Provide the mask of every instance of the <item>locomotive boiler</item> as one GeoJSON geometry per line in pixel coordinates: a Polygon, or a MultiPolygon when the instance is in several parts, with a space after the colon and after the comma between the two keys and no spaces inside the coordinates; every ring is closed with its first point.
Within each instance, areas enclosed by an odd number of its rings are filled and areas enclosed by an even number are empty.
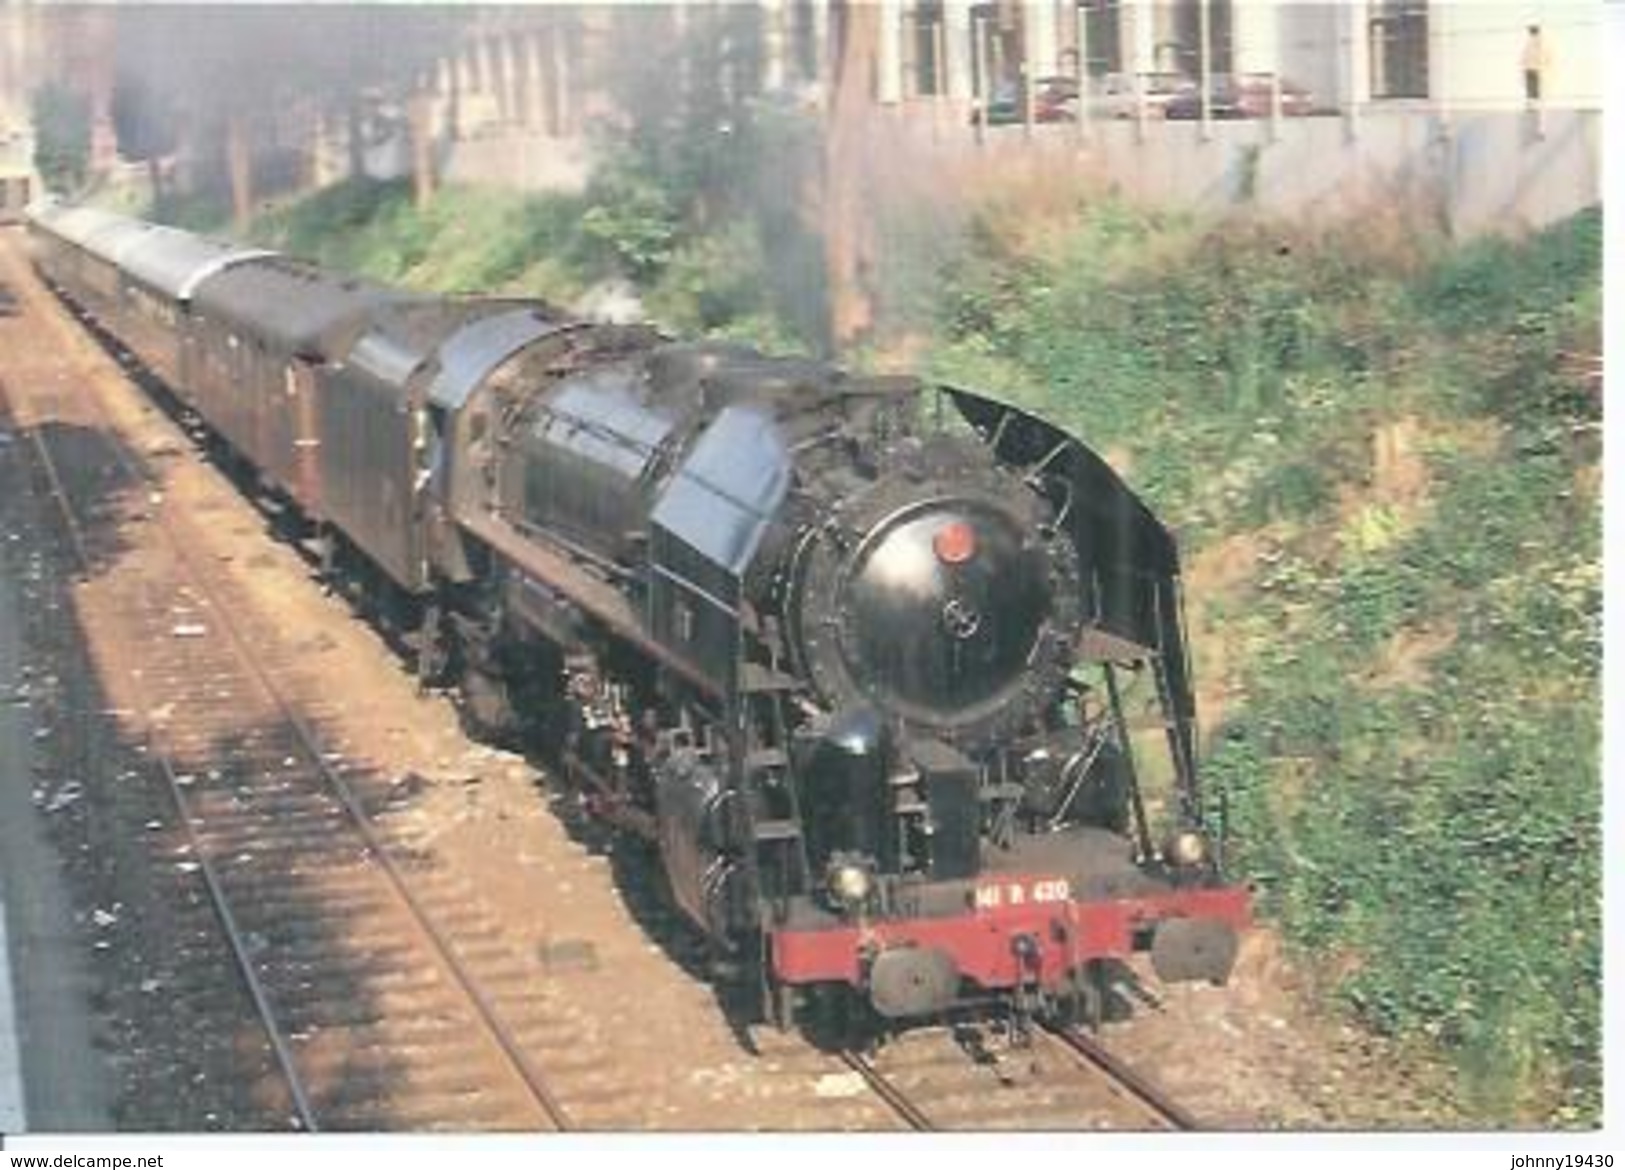
{"type": "Polygon", "coordinates": [[[409,645],[424,680],[454,685],[465,716],[483,734],[538,746],[591,812],[654,842],[672,900],[715,947],[718,970],[755,992],[762,1013],[787,1024],[810,998],[902,1023],[983,1004],[1058,1015],[1092,1011],[1104,965],[1145,951],[1160,978],[1224,981],[1249,916],[1247,892],[1223,881],[1200,788],[1177,551],[1172,535],[1097,454],[1055,426],[995,398],[907,378],[865,376],[722,343],[674,341],[649,328],[590,324],[533,301],[443,299],[336,278],[287,258],[84,209],[46,206],[30,215],[41,271],[159,374],[255,480],[294,510],[330,572],[409,645]],[[1123,694],[1128,686],[1153,696],[1169,793],[1156,824],[1142,792],[1143,749],[1123,694]]]}

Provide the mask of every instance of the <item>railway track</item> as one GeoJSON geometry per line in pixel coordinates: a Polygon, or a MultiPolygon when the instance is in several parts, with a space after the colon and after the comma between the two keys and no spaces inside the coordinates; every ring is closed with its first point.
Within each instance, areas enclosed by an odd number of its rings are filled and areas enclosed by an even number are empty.
{"type": "MultiPolygon", "coordinates": [[[[374,1129],[405,1125],[510,1129],[569,1129],[570,1119],[518,1032],[498,1017],[479,973],[435,922],[361,803],[360,788],[375,776],[345,777],[239,630],[207,568],[188,555],[183,537],[156,513],[170,556],[147,556],[140,588],[127,591],[109,622],[122,630],[117,664],[149,703],[148,753],[170,787],[187,846],[283,1073],[293,1114],[304,1129],[374,1129]]],[[[52,441],[39,427],[27,429],[49,495],[59,507],[82,568],[95,565],[86,516],[88,501],[62,472],[52,441]]],[[[124,482],[97,486],[116,495],[146,488],[139,464],[111,442],[106,447],[124,482]]]]}
{"type": "Polygon", "coordinates": [[[841,1059],[906,1127],[916,1130],[1192,1130],[1200,1127],[1194,1117],[1151,1081],[1085,1033],[1072,1029],[1035,1029],[1029,1047],[993,1052],[943,1030],[911,1035],[873,1055],[843,1052],[841,1059]]]}
{"type": "MultiPolygon", "coordinates": [[[[158,467],[119,436],[94,383],[121,375],[80,336],[64,337],[77,392],[69,396],[32,371],[0,388],[31,449],[41,492],[58,510],[82,582],[100,577],[95,612],[81,615],[98,646],[98,670],[126,696],[120,704],[176,809],[175,865],[204,888],[215,920],[181,933],[223,931],[283,1084],[256,1093],[282,1097],[292,1123],[309,1130],[444,1129],[554,1130],[635,1125],[638,1086],[582,1048],[571,1012],[538,977],[536,958],[510,939],[464,878],[441,868],[409,816],[410,784],[333,751],[347,713],[309,698],[286,640],[200,546],[191,517],[165,506],[158,467]]],[[[226,1019],[219,982],[190,969],[185,952],[174,957],[188,977],[170,993],[196,996],[201,1025],[226,1019]]]]}

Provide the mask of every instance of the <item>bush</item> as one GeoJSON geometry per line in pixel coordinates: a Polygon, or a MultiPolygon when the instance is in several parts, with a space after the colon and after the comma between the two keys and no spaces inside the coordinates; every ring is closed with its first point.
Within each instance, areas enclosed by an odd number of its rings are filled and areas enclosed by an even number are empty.
{"type": "Polygon", "coordinates": [[[584,206],[580,197],[555,194],[530,196],[453,186],[438,190],[422,213],[416,209],[408,183],[363,180],[341,183],[257,219],[250,231],[255,240],[338,270],[414,287],[460,294],[506,293],[528,294],[561,301],[572,299],[598,276],[585,258],[586,248],[578,231],[584,206]]]}
{"type": "Polygon", "coordinates": [[[596,175],[587,193],[588,206],[581,220],[581,230],[588,247],[597,252],[603,262],[618,267],[634,280],[647,281],[659,275],[672,258],[678,236],[677,212],[659,184],[629,164],[615,165],[596,175]]]}
{"type": "MultiPolygon", "coordinates": [[[[1599,216],[1590,212],[1527,241],[1375,251],[1348,235],[1313,238],[1273,223],[1201,229],[1107,204],[1087,209],[1067,246],[1043,256],[1023,249],[1011,224],[979,222],[944,280],[935,366],[946,378],[1005,391],[1130,463],[1132,481],[1181,532],[1186,555],[1208,541],[1264,528],[1272,555],[1208,615],[1209,637],[1223,637],[1233,699],[1203,763],[1209,801],[1227,817],[1234,872],[1256,883],[1262,906],[1312,963],[1323,959],[1340,1001],[1373,1031],[1428,1043],[1460,1071],[1460,1108],[1491,1123],[1594,1123],[1600,1107],[1600,543],[1594,443],[1584,440],[1600,402],[1575,354],[1599,348],[1599,216]],[[1381,497],[1372,485],[1372,435],[1402,417],[1430,438],[1417,453],[1427,476],[1406,498],[1381,497]]],[[[1191,593],[1194,613],[1216,599],[1191,593]]]]}
{"type": "Polygon", "coordinates": [[[84,94],[55,82],[47,82],[32,93],[31,114],[35,135],[34,164],[48,188],[60,192],[73,192],[84,184],[88,176],[91,142],[91,121],[90,102],[84,94]]]}

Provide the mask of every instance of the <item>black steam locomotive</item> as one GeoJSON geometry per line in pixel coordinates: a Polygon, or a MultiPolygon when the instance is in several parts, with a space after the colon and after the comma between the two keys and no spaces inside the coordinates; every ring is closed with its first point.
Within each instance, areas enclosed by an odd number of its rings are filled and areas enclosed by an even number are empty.
{"type": "Polygon", "coordinates": [[[672,896],[770,1017],[787,1023],[803,993],[902,1022],[992,1000],[1023,1013],[1092,1011],[1103,965],[1146,949],[1161,979],[1225,980],[1250,913],[1246,891],[1222,883],[1196,781],[1194,719],[1175,541],[1100,457],[1052,425],[987,397],[711,343],[677,343],[648,328],[589,324],[532,301],[441,299],[328,275],[293,260],[83,208],[51,205],[30,213],[37,264],[48,279],[161,377],[231,453],[302,518],[335,578],[350,582],[412,646],[423,678],[456,682],[465,715],[486,732],[547,745],[590,809],[656,843],[672,896]],[[1122,685],[1154,691],[1174,794],[1160,834],[1148,823],[1122,685]]]}

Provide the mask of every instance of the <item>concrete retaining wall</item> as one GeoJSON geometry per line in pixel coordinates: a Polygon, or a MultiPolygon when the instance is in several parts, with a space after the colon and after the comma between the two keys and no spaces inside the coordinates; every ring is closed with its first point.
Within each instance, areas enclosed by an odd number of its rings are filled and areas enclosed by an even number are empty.
{"type": "MultiPolygon", "coordinates": [[[[883,204],[925,196],[945,210],[974,201],[987,188],[1025,175],[1070,190],[1107,189],[1152,205],[1218,214],[1246,207],[1277,214],[1335,220],[1386,210],[1424,216],[1460,238],[1489,233],[1519,234],[1554,222],[1601,200],[1601,113],[1584,109],[1454,111],[1446,117],[1422,107],[1384,110],[1354,118],[1338,116],[1212,123],[1206,136],[1198,122],[1103,122],[990,128],[979,141],[961,116],[945,107],[913,106],[878,111],[864,129],[870,172],[860,181],[883,204]]],[[[587,140],[513,131],[443,145],[443,175],[447,181],[496,184],[523,189],[581,190],[593,162],[587,140]]]]}
{"type": "Polygon", "coordinates": [[[1055,182],[1103,187],[1152,205],[1219,213],[1250,206],[1270,213],[1336,220],[1387,208],[1424,214],[1458,237],[1493,232],[1516,234],[1554,222],[1601,201],[1601,114],[1595,110],[1456,112],[1447,117],[1425,111],[1388,111],[1359,118],[1323,117],[1212,123],[1206,136],[1199,122],[1135,123],[1129,121],[989,129],[979,144],[968,126],[946,126],[941,118],[901,115],[875,118],[867,157],[876,161],[876,195],[899,186],[971,191],[1014,175],[1045,176],[1055,182]]]}

